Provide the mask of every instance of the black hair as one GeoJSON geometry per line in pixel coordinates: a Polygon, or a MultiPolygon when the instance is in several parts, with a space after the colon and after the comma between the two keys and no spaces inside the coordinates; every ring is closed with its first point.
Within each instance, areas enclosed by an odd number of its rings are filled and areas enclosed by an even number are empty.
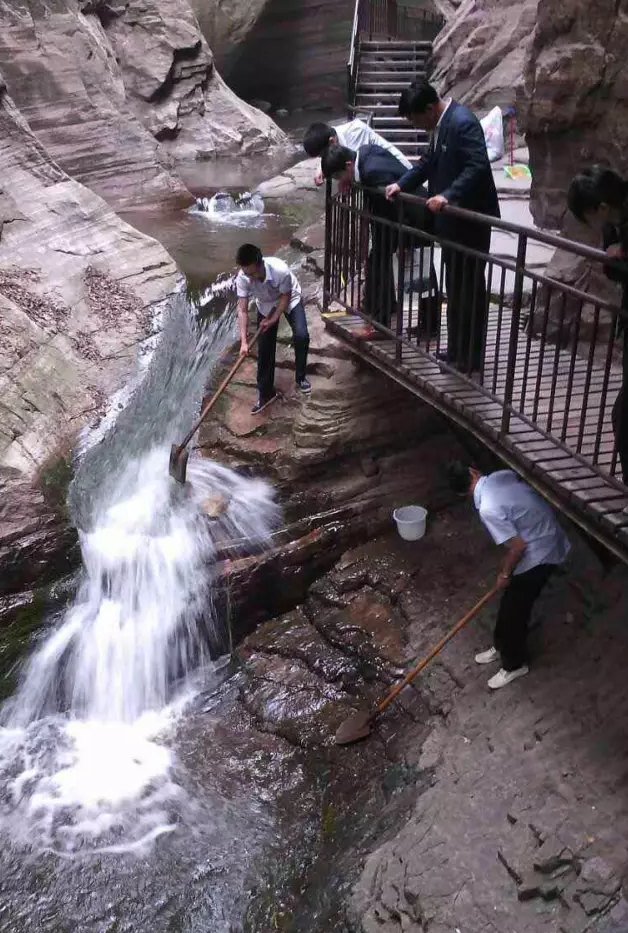
{"type": "Polygon", "coordinates": [[[426,81],[422,81],[413,83],[401,93],[398,106],[398,115],[407,118],[414,114],[422,114],[427,110],[428,106],[435,104],[439,101],[439,96],[435,88],[426,81]]]}
{"type": "Polygon", "coordinates": [[[449,486],[457,495],[464,495],[468,493],[471,483],[471,474],[469,466],[457,460],[451,461],[446,465],[445,470],[449,486]]]}
{"type": "Polygon", "coordinates": [[[616,172],[607,166],[596,164],[584,170],[573,178],[567,193],[567,202],[569,209],[580,222],[586,222],[586,215],[599,209],[602,204],[606,204],[614,208],[622,208],[628,194],[628,183],[616,172]]]}
{"type": "Polygon", "coordinates": [[[253,244],[245,243],[240,246],[236,255],[236,264],[239,266],[259,265],[263,259],[263,254],[259,247],[253,244]]]}
{"type": "Polygon", "coordinates": [[[336,136],[336,131],[331,125],[321,122],[317,122],[310,125],[305,134],[303,141],[303,147],[308,156],[313,157],[320,157],[328,145],[331,138],[336,136]]]}
{"type": "Polygon", "coordinates": [[[356,156],[355,151],[343,146],[336,145],[332,146],[328,146],[323,152],[321,160],[321,169],[322,173],[325,178],[332,178],[337,174],[341,173],[345,170],[347,162],[355,162],[356,156]]]}

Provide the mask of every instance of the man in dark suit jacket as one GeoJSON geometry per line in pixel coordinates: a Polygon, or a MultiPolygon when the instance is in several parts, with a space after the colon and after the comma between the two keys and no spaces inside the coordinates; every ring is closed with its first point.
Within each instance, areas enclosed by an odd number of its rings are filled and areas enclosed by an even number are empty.
{"type": "MultiPolygon", "coordinates": [[[[398,112],[417,128],[433,132],[429,150],[416,166],[387,188],[386,197],[391,198],[400,191],[413,192],[427,181],[429,199],[426,206],[436,215],[435,233],[442,238],[487,254],[490,248],[491,229],[488,225],[462,220],[441,211],[449,204],[495,217],[500,217],[499,204],[482,128],[476,116],[465,106],[453,100],[443,101],[432,86],[424,82],[409,87],[401,95],[398,112]]],[[[453,248],[443,248],[448,302],[448,343],[447,360],[466,372],[481,368],[488,307],[485,277],[485,261],[475,259],[453,248]]]]}
{"type": "MultiPolygon", "coordinates": [[[[365,206],[373,215],[398,223],[398,210],[383,194],[372,189],[381,189],[403,177],[407,170],[399,160],[388,151],[376,145],[365,145],[356,151],[340,146],[329,146],[323,153],[321,163],[323,176],[337,180],[341,190],[356,182],[365,186],[365,206]]],[[[396,295],[392,259],[398,245],[397,229],[382,224],[371,223],[371,249],[367,258],[364,293],[362,303],[362,311],[386,327],[390,326],[391,313],[396,307],[396,295]]],[[[420,206],[404,205],[403,222],[424,229],[426,222],[426,213],[420,206]]],[[[436,299],[437,282],[435,273],[432,269],[430,291],[436,299]]],[[[426,309],[421,309],[432,325],[434,315],[426,309]]],[[[413,245],[406,241],[407,246],[413,245]]]]}

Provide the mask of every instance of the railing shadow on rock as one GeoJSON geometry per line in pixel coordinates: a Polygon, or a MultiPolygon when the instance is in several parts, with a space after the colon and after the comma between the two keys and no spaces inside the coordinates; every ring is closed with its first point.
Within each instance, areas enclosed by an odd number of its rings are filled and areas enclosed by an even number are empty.
{"type": "MultiPolygon", "coordinates": [[[[342,335],[363,346],[359,331],[370,323],[383,339],[369,344],[370,351],[393,367],[401,368],[436,396],[447,397],[444,410],[464,407],[467,418],[477,419],[499,447],[534,464],[553,463],[565,469],[557,475],[592,495],[602,479],[607,491],[600,498],[628,496],[621,477],[613,427],[613,407],[622,386],[622,324],[628,316],[617,301],[564,283],[540,271],[529,258],[539,244],[577,256],[598,270],[615,265],[602,252],[564,238],[450,206],[442,216],[447,231],[447,220],[466,230],[465,245],[429,232],[434,220],[421,197],[398,195],[393,210],[387,201],[388,219],[373,213],[373,206],[384,202],[384,194],[354,186],[349,193],[333,195],[328,184],[324,297],[326,314],[335,307],[350,312],[342,335]],[[490,253],[489,234],[516,239],[516,257],[490,253]]],[[[628,514],[619,522],[628,525],[628,514]]]]}

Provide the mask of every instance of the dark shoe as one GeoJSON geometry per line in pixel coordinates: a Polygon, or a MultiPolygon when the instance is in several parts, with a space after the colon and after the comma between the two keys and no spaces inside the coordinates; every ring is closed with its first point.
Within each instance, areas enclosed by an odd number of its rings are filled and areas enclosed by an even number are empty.
{"type": "Polygon", "coordinates": [[[307,379],[302,379],[301,381],[297,381],[296,384],[297,388],[304,394],[309,394],[311,391],[311,385],[307,379]]]}
{"type": "Polygon", "coordinates": [[[259,414],[274,402],[278,397],[278,393],[274,392],[270,398],[266,400],[259,399],[257,403],[252,407],[251,412],[253,414],[259,414]]]}
{"type": "Polygon", "coordinates": [[[481,372],[482,366],[481,361],[472,361],[470,365],[466,363],[457,366],[458,370],[463,374],[470,375],[476,372],[481,372]]]}

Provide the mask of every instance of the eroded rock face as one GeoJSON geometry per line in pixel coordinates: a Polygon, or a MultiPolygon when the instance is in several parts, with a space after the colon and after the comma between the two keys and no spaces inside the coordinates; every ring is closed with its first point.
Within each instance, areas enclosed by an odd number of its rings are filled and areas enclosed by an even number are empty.
{"type": "Polygon", "coordinates": [[[0,243],[0,302],[3,337],[0,353],[0,381],[3,403],[0,421],[0,465],[14,467],[30,477],[57,448],[72,439],[90,412],[94,412],[108,394],[121,386],[136,362],[138,340],[145,336],[152,309],[171,292],[178,278],[174,264],[160,244],[121,221],[102,199],[66,175],[48,156],[5,91],[0,97],[0,161],[2,165],[0,209],[3,221],[0,243]]]}
{"type": "Polygon", "coordinates": [[[558,4],[551,0],[539,0],[536,27],[526,68],[524,94],[521,104],[533,172],[532,207],[536,222],[546,226],[558,226],[565,211],[565,192],[570,180],[583,166],[596,161],[607,161],[622,173],[628,170],[626,147],[628,136],[628,85],[625,66],[625,51],[628,40],[628,2],[584,4],[571,0],[558,4]]]}
{"type": "Polygon", "coordinates": [[[346,67],[354,10],[354,0],[255,0],[245,3],[240,0],[190,0],[206,37],[215,51],[219,68],[235,91],[248,100],[262,99],[277,107],[328,106],[340,109],[346,105],[346,67]]]}
{"type": "Polygon", "coordinates": [[[74,536],[61,513],[44,502],[38,485],[42,479],[57,487],[58,506],[63,507],[64,464],[80,430],[99,410],[105,398],[125,383],[137,364],[137,343],[146,335],[153,318],[176,284],[178,275],[173,261],[158,243],[121,221],[100,197],[67,176],[49,156],[16,107],[0,79],[0,326],[3,335],[0,344],[0,476],[2,507],[0,518],[1,596],[41,584],[62,571],[74,536]]]}
{"type": "Polygon", "coordinates": [[[526,0],[522,3],[499,0],[464,0],[454,6],[448,5],[443,11],[448,17],[448,22],[434,44],[434,64],[433,81],[439,89],[477,109],[489,109],[497,105],[505,107],[514,105],[518,89],[522,86],[536,16],[537,0],[526,0]]]}
{"type": "Polygon", "coordinates": [[[215,72],[211,51],[186,0],[44,0],[19,10],[10,2],[0,2],[0,66],[16,104],[53,159],[72,177],[84,183],[118,207],[145,202],[188,199],[190,195],[171,168],[177,159],[211,159],[228,154],[252,155],[287,143],[284,135],[267,116],[238,100],[215,72]]]}

